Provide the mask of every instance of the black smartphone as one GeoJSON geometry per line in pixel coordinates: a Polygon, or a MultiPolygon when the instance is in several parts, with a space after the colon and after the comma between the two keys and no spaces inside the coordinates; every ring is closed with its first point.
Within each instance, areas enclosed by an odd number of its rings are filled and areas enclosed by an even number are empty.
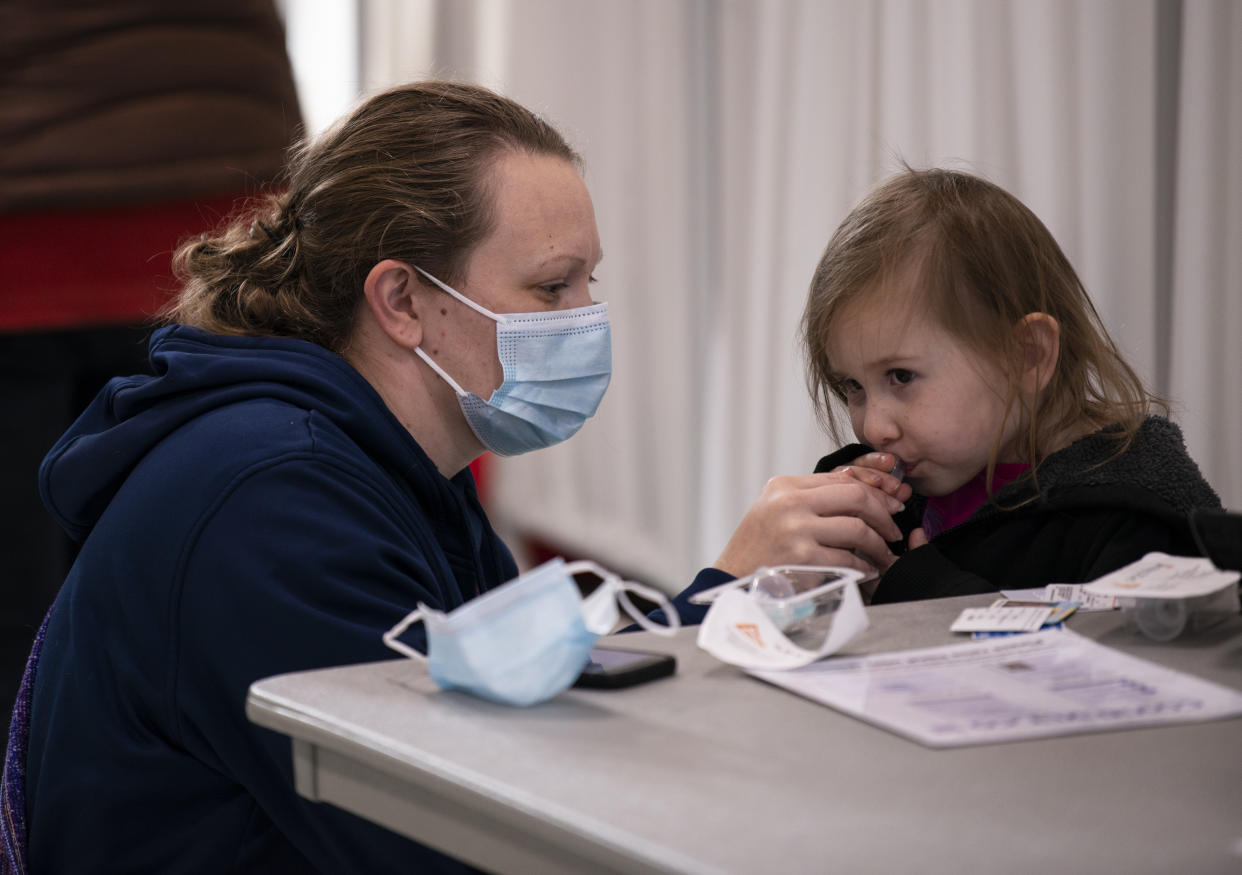
{"type": "Polygon", "coordinates": [[[608,648],[593,648],[590,655],[590,661],[573,685],[582,688],[617,689],[630,686],[674,674],[676,662],[672,655],[608,648]]]}

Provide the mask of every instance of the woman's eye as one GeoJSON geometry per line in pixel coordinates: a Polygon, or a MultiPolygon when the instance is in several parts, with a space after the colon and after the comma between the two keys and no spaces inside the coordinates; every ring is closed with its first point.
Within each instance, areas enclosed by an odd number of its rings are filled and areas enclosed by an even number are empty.
{"type": "Polygon", "coordinates": [[[563,290],[569,288],[569,284],[563,281],[559,281],[554,283],[550,283],[539,286],[540,291],[552,297],[556,296],[563,290]]]}
{"type": "Polygon", "coordinates": [[[914,379],[915,375],[912,371],[904,369],[893,369],[888,372],[890,378],[894,384],[903,386],[909,384],[914,379]]]}

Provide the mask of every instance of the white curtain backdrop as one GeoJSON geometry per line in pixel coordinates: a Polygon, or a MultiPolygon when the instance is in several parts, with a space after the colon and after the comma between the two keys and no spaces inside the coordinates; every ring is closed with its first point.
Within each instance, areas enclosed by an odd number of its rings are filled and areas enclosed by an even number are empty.
{"type": "Polygon", "coordinates": [[[1234,0],[1194,0],[1185,4],[1177,143],[1171,330],[1170,380],[1167,392],[1182,404],[1180,419],[1190,445],[1229,508],[1242,511],[1242,5],[1234,0]]]}
{"type": "Polygon", "coordinates": [[[1048,225],[1078,269],[1112,335],[1153,388],[1171,397],[1193,453],[1229,507],[1242,507],[1242,5],[1231,0],[673,0],[360,0],[360,80],[367,90],[429,74],[472,79],[502,90],[554,121],[584,155],[606,255],[596,293],[609,302],[614,322],[614,381],[599,416],[563,447],[493,464],[492,514],[502,526],[676,590],[713,559],[769,476],[807,471],[832,446],[814,423],[795,338],[807,283],[828,236],[860,196],[900,165],[950,165],[983,174],[1022,197],[1048,225]]]}

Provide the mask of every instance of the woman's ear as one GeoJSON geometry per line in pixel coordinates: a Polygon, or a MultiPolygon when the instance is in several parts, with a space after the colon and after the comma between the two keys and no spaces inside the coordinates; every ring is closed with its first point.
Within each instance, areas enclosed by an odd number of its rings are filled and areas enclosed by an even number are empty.
{"type": "Polygon", "coordinates": [[[405,263],[387,258],[373,266],[364,282],[364,293],[367,307],[379,328],[396,343],[408,350],[421,345],[423,325],[419,315],[417,292],[418,283],[413,270],[405,263]]]}
{"type": "Polygon", "coordinates": [[[1046,387],[1052,376],[1059,358],[1060,331],[1058,322],[1047,313],[1033,312],[1023,317],[1015,327],[1018,373],[1018,384],[1022,393],[1028,396],[1035,396],[1046,387]]]}

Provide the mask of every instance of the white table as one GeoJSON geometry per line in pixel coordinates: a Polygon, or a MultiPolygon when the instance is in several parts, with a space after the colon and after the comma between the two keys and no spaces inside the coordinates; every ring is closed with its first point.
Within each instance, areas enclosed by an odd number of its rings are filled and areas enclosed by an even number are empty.
{"type": "MultiPolygon", "coordinates": [[[[298,793],[334,804],[482,867],[501,872],[937,872],[1010,871],[1242,873],[1242,721],[1234,720],[936,751],[770,686],[697,650],[689,628],[672,641],[645,633],[621,636],[604,643],[676,653],[679,667],[674,677],[619,691],[572,690],[539,707],[518,710],[437,688],[418,664],[398,660],[286,675],[255,682],[246,705],[250,720],[291,736],[298,793]]],[[[1242,617],[1235,617],[1203,639],[1156,645],[1127,630],[1119,613],[1072,616],[1070,627],[1108,645],[1242,690],[1242,617]]],[[[846,650],[854,654],[930,646],[963,640],[946,629],[962,607],[989,603],[990,596],[869,608],[872,627],[846,650]]]]}

